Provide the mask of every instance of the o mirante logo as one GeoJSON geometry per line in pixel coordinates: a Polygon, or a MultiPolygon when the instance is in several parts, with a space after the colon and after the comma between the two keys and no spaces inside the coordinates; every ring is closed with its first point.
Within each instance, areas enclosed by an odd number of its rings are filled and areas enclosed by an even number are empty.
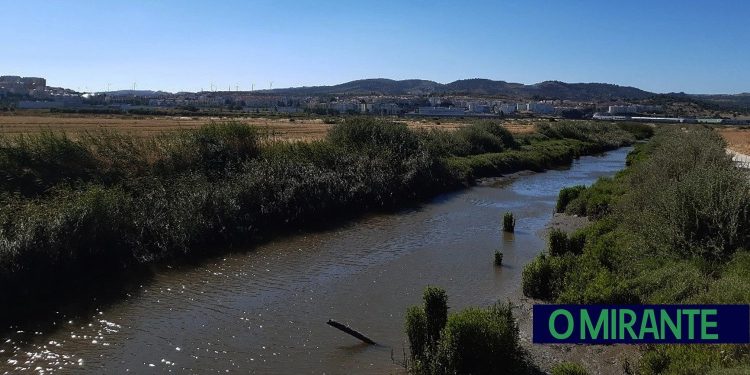
{"type": "Polygon", "coordinates": [[[591,344],[626,343],[634,344],[651,343],[750,343],[750,305],[533,305],[533,343],[568,343],[591,344]]]}

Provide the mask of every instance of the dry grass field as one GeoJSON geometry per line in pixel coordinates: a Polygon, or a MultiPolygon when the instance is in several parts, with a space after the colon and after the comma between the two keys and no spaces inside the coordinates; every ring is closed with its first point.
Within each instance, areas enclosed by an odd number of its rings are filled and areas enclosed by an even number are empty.
{"type": "MultiPolygon", "coordinates": [[[[291,140],[313,140],[323,138],[332,125],[325,123],[323,119],[305,118],[296,118],[292,120],[285,118],[240,118],[159,116],[84,115],[27,113],[14,115],[0,115],[0,134],[9,135],[31,134],[46,131],[62,131],[74,137],[79,134],[104,130],[122,132],[145,137],[157,135],[161,133],[196,128],[213,121],[237,121],[256,126],[266,132],[272,138],[291,140]]],[[[435,128],[454,130],[469,123],[467,120],[400,119],[411,127],[424,129],[435,128]]],[[[513,133],[520,134],[534,132],[534,124],[530,121],[519,120],[511,122],[506,122],[505,126],[513,133]]]]}
{"type": "Polygon", "coordinates": [[[727,142],[729,148],[734,151],[740,153],[747,155],[750,154],[750,128],[723,128],[717,130],[727,142]]]}

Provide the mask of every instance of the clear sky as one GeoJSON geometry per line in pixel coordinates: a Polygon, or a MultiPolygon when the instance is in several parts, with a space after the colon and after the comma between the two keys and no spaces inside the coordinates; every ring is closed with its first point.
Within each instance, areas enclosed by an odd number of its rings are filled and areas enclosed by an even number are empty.
{"type": "Polygon", "coordinates": [[[485,78],[530,84],[546,80],[573,82],[603,82],[634,86],[655,92],[722,93],[750,92],[750,0],[709,1],[679,0],[622,1],[594,0],[504,1],[410,1],[406,0],[312,1],[193,0],[171,1],[148,1],[2,0],[0,74],[47,77],[49,85],[88,91],[131,88],[135,81],[138,89],[160,89],[171,91],[209,89],[212,82],[220,89],[249,89],[252,82],[258,88],[299,86],[334,84],[362,78],[427,79],[445,83],[464,78],[485,78]]]}

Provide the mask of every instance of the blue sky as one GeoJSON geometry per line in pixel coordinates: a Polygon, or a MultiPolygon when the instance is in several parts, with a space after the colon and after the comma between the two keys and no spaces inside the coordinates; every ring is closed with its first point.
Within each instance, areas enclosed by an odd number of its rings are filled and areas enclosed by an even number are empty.
{"type": "Polygon", "coordinates": [[[750,1],[739,0],[727,1],[578,1],[388,1],[283,1],[145,1],[64,1],[2,0],[3,18],[0,27],[3,37],[0,74],[47,77],[49,85],[92,91],[132,88],[134,81],[139,89],[161,89],[171,91],[209,89],[212,82],[220,88],[267,88],[272,80],[274,87],[333,84],[361,78],[427,79],[445,83],[459,79],[479,77],[531,84],[549,79],[570,82],[603,82],[634,86],[655,92],[722,93],[750,92],[750,1]]]}

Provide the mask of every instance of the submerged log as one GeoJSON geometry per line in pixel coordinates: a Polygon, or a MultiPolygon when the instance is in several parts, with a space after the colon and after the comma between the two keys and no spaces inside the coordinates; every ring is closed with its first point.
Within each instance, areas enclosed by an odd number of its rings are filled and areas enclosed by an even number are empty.
{"type": "Polygon", "coordinates": [[[364,335],[349,327],[341,323],[334,321],[336,320],[329,319],[327,324],[344,332],[370,345],[378,345],[374,341],[364,335]]]}

